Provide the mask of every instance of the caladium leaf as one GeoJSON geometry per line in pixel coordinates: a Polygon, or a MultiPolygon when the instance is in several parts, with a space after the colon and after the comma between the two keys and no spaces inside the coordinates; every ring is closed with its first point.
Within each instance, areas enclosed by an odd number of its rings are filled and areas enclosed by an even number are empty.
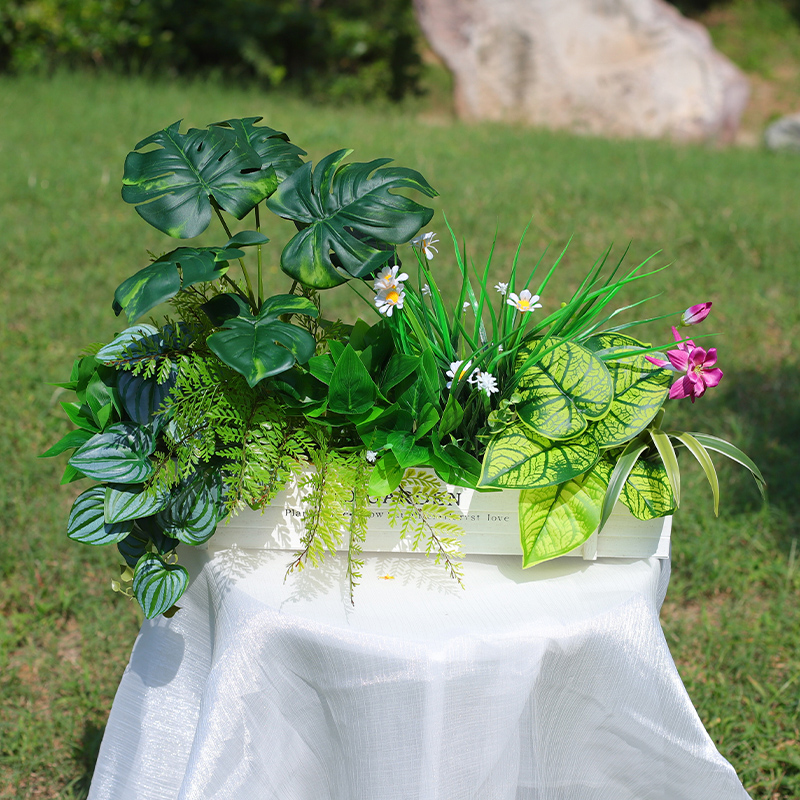
{"type": "Polygon", "coordinates": [[[155,438],[151,430],[136,424],[124,422],[109,426],[105,431],[95,435],[77,450],[69,460],[69,464],[80,471],[86,476],[95,480],[119,483],[143,483],[152,474],[153,465],[149,457],[155,449],[155,438]]]}
{"type": "Polygon", "coordinates": [[[341,165],[350,150],[340,150],[322,159],[312,173],[312,163],[306,163],[283,182],[267,203],[268,207],[279,216],[292,220],[302,229],[286,244],[281,257],[281,269],[300,283],[317,288],[328,288],[343,283],[351,277],[365,277],[387,262],[393,252],[390,246],[408,242],[432,217],[433,211],[404,196],[391,193],[390,189],[414,189],[430,197],[436,196],[436,192],[418,172],[405,168],[384,166],[390,159],[378,159],[370,162],[341,165]]]}
{"type": "Polygon", "coordinates": [[[620,499],[637,519],[647,520],[668,515],[674,511],[677,505],[667,472],[663,464],[659,461],[638,460],[633,467],[622,489],[620,499]]]}
{"type": "Polygon", "coordinates": [[[180,291],[196,283],[211,282],[225,275],[228,269],[228,259],[241,257],[244,253],[237,249],[181,247],[166,254],[127,279],[116,289],[112,306],[117,315],[124,310],[130,322],[144,315],[158,305],[172,298],[180,291]]]}
{"type": "Polygon", "coordinates": [[[589,350],[606,355],[613,354],[615,358],[604,361],[613,380],[614,390],[614,399],[606,416],[592,427],[592,432],[601,447],[606,448],[619,446],[631,440],[648,426],[662,407],[669,393],[669,387],[674,377],[673,373],[652,364],[638,351],[644,345],[631,337],[616,333],[602,333],[588,339],[584,344],[589,350]]]}
{"type": "Polygon", "coordinates": [[[602,501],[607,488],[612,466],[610,461],[601,459],[591,471],[561,484],[533,489],[525,489],[520,492],[519,505],[520,534],[523,553],[523,568],[563,555],[580,546],[589,538],[599,525],[602,501]]]}
{"type": "Polygon", "coordinates": [[[69,515],[67,527],[67,534],[69,538],[82,543],[96,546],[120,542],[128,536],[133,528],[133,520],[110,522],[105,519],[104,511],[105,487],[95,486],[84,492],[76,498],[69,515]]]}
{"type": "Polygon", "coordinates": [[[222,361],[245,377],[249,386],[253,387],[267,377],[285,372],[296,363],[305,363],[315,354],[316,342],[309,332],[279,319],[283,314],[295,314],[316,317],[319,311],[308,299],[292,295],[276,295],[264,302],[256,318],[247,312],[226,321],[221,329],[210,336],[207,341],[209,347],[222,361]]]}
{"type": "Polygon", "coordinates": [[[233,119],[214,124],[223,127],[229,127],[234,130],[239,140],[245,142],[254,149],[261,159],[262,167],[271,167],[275,172],[280,183],[304,164],[300,156],[306,155],[306,151],[291,143],[288,136],[284,133],[273,129],[267,126],[259,126],[255,124],[261,121],[263,117],[249,117],[251,118],[233,119]]]}
{"type": "MultiPolygon", "coordinates": [[[[520,374],[517,389],[523,398],[517,406],[518,417],[536,433],[549,439],[563,440],[573,438],[587,429],[589,420],[599,420],[607,414],[614,398],[612,377],[603,362],[589,350],[573,342],[560,341],[553,336],[548,342],[547,350],[538,362],[520,374]]],[[[523,365],[532,348],[523,348],[518,355],[518,363],[523,365]]]]}
{"type": "Polygon", "coordinates": [[[134,594],[148,619],[153,618],[166,611],[180,598],[188,585],[189,579],[188,571],[182,566],[166,564],[161,557],[153,553],[147,553],[139,560],[135,568],[132,587],[134,594]]]}
{"type": "Polygon", "coordinates": [[[509,426],[491,439],[484,454],[481,485],[523,489],[560,484],[586,472],[596,464],[600,456],[599,447],[590,433],[566,442],[551,441],[534,433],[523,424],[518,423],[509,426]]]}
{"type": "Polygon", "coordinates": [[[122,196],[126,202],[136,205],[136,210],[147,222],[168,235],[183,239],[195,237],[208,228],[212,215],[212,199],[220,207],[240,220],[275,190],[278,180],[273,166],[262,166],[264,159],[247,141],[239,137],[233,129],[216,125],[204,130],[193,128],[181,135],[179,121],[139,142],[125,160],[122,196]],[[158,145],[157,149],[141,152],[147,145],[158,145]]]}

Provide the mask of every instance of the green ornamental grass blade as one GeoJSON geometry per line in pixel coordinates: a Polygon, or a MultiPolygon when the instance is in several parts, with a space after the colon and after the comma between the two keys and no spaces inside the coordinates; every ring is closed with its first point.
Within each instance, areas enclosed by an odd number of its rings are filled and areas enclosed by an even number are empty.
{"type": "Polygon", "coordinates": [[[638,460],[634,465],[623,486],[620,498],[623,503],[637,519],[648,520],[665,516],[672,513],[676,507],[675,497],[664,464],[657,461],[650,461],[638,460]]]}
{"type": "Polygon", "coordinates": [[[214,281],[226,274],[229,262],[221,256],[237,257],[237,253],[243,255],[242,251],[217,248],[195,248],[181,247],[166,254],[125,280],[115,291],[113,309],[117,315],[124,310],[130,322],[137,319],[173,297],[180,291],[194,284],[214,281]]]}
{"type": "Polygon", "coordinates": [[[119,542],[129,535],[133,527],[133,521],[107,522],[104,515],[104,502],[106,490],[101,486],[95,486],[85,491],[76,498],[69,515],[67,526],[67,534],[70,539],[86,544],[97,546],[119,542]]]}
{"type": "Polygon", "coordinates": [[[598,532],[602,530],[609,518],[621,494],[626,481],[640,455],[647,449],[647,445],[631,442],[625,449],[618,459],[610,476],[608,486],[603,502],[598,532]]]}
{"type": "Polygon", "coordinates": [[[490,440],[485,451],[481,477],[481,485],[520,489],[541,487],[562,483],[588,471],[596,464],[600,456],[600,449],[590,433],[569,442],[554,442],[539,436],[520,423],[509,426],[490,440]]]}
{"type": "Polygon", "coordinates": [[[414,189],[432,198],[437,194],[419,173],[409,169],[386,166],[388,159],[342,165],[342,161],[352,151],[340,150],[322,159],[313,172],[311,163],[306,163],[283,182],[266,204],[275,214],[298,223],[302,229],[286,244],[281,257],[281,268],[294,279],[308,286],[321,289],[338,285],[353,277],[365,277],[386,263],[393,251],[389,246],[408,242],[432,217],[433,211],[400,194],[394,194],[389,190],[414,189]]]}
{"type": "Polygon", "coordinates": [[[207,228],[212,216],[212,199],[221,208],[240,220],[275,190],[278,182],[275,170],[270,166],[262,166],[263,159],[249,143],[240,139],[233,129],[217,126],[205,130],[193,128],[181,135],[179,121],[139,142],[125,160],[122,196],[124,201],[136,205],[137,213],[159,230],[173,237],[185,239],[197,236],[207,228]],[[156,149],[142,152],[148,145],[157,145],[156,149]]]}
{"type": "Polygon", "coordinates": [[[187,570],[181,565],[168,565],[156,554],[148,553],[141,558],[135,568],[132,587],[134,595],[139,602],[147,618],[151,619],[166,611],[179,600],[188,585],[189,577],[187,570]]]}
{"type": "Polygon", "coordinates": [[[714,513],[718,516],[719,508],[719,484],[716,471],[712,461],[707,451],[693,435],[688,433],[675,431],[668,431],[668,435],[682,443],[693,454],[700,464],[704,471],[712,490],[714,506],[714,513]]]}
{"type": "Polygon", "coordinates": [[[528,567],[565,554],[582,545],[592,534],[599,525],[601,503],[607,487],[611,469],[610,461],[601,460],[594,468],[584,475],[556,486],[521,490],[519,498],[519,514],[520,534],[523,553],[523,567],[528,567]]]}
{"type": "Polygon", "coordinates": [[[635,351],[643,345],[636,340],[621,334],[604,334],[596,334],[585,342],[586,347],[598,354],[615,356],[605,362],[613,381],[614,399],[606,416],[593,427],[593,433],[602,448],[615,447],[625,444],[647,428],[663,405],[669,393],[669,387],[674,377],[672,373],[647,361],[643,354],[635,351]]]}
{"type": "Polygon", "coordinates": [[[110,484],[105,487],[104,502],[104,515],[106,523],[114,523],[137,519],[155,514],[166,506],[169,501],[169,491],[164,489],[158,490],[149,489],[140,484],[129,485],[125,484],[110,484]]]}
{"type": "Polygon", "coordinates": [[[660,456],[673,492],[676,508],[680,503],[680,470],[676,454],[668,435],[660,430],[651,429],[650,434],[654,444],[660,456]]]}
{"type": "Polygon", "coordinates": [[[753,476],[755,480],[763,499],[766,501],[766,482],[762,474],[756,464],[742,451],[727,441],[711,435],[697,432],[692,432],[690,435],[694,437],[697,442],[708,450],[712,450],[719,453],[740,464],[749,470],[753,476]]]}
{"type": "Polygon", "coordinates": [[[103,432],[95,435],[77,450],[69,460],[69,464],[94,480],[118,483],[142,483],[149,478],[153,470],[153,465],[150,456],[155,448],[155,439],[151,430],[133,423],[124,422],[112,425],[103,432]]]}
{"type": "Polygon", "coordinates": [[[332,373],[329,388],[329,395],[328,407],[332,412],[350,415],[363,414],[373,406],[376,397],[377,387],[353,348],[348,344],[338,361],[332,373]]]}
{"type": "MultiPolygon", "coordinates": [[[[550,343],[556,346],[520,375],[516,389],[523,398],[516,409],[520,419],[536,433],[544,438],[559,440],[571,439],[586,430],[589,420],[599,420],[607,414],[614,398],[612,378],[606,366],[589,350],[574,343],[553,339],[550,343]]],[[[536,346],[532,344],[519,350],[517,358],[518,364],[523,364],[536,346]]]]}

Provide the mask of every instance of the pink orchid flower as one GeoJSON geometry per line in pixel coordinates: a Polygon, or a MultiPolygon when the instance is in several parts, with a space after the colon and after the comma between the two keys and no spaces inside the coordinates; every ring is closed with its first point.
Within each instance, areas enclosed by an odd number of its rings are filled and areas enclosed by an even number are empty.
{"type": "Polygon", "coordinates": [[[717,359],[716,348],[711,348],[707,351],[690,340],[681,342],[682,336],[674,326],[672,330],[678,349],[667,352],[668,361],[649,356],[645,358],[657,366],[686,374],[672,384],[669,394],[670,399],[678,399],[689,397],[693,402],[704,394],[706,389],[717,386],[723,377],[723,371],[715,366],[717,359]]]}
{"type": "Polygon", "coordinates": [[[681,323],[684,326],[688,326],[697,324],[703,321],[708,315],[712,306],[712,302],[704,302],[706,303],[697,304],[690,307],[683,313],[681,323]]]}

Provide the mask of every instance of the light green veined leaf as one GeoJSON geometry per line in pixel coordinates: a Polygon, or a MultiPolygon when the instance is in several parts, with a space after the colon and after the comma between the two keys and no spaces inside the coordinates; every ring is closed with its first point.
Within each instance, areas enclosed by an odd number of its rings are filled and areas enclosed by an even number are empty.
{"type": "Polygon", "coordinates": [[[703,469],[711,488],[713,497],[715,515],[719,514],[719,486],[718,477],[713,463],[707,451],[693,435],[688,433],[675,431],[667,431],[668,435],[682,443],[693,454],[700,464],[703,469]]]}
{"type": "Polygon", "coordinates": [[[490,440],[484,455],[480,485],[508,488],[534,488],[562,483],[588,471],[596,464],[600,456],[600,450],[592,436],[588,433],[581,437],[567,442],[553,442],[535,434],[518,422],[507,427],[490,440]]]}
{"type": "MultiPolygon", "coordinates": [[[[518,417],[536,433],[549,439],[563,440],[573,438],[586,430],[589,420],[598,420],[606,415],[614,399],[612,378],[603,362],[589,350],[573,342],[561,341],[554,337],[548,341],[545,353],[540,360],[518,376],[517,390],[524,398],[517,406],[518,417]]],[[[523,365],[536,344],[520,350],[517,359],[518,366],[523,365]]]]}
{"type": "Polygon", "coordinates": [[[106,522],[104,515],[104,508],[105,488],[101,486],[95,486],[85,491],[76,498],[69,515],[67,526],[67,534],[69,538],[82,543],[96,546],[116,543],[126,538],[133,528],[133,520],[113,523],[106,522]]]}
{"type": "Polygon", "coordinates": [[[179,600],[188,585],[189,577],[187,570],[181,565],[168,565],[155,553],[147,553],[139,560],[135,568],[132,587],[134,595],[139,602],[147,618],[151,619],[166,611],[179,600]]]}
{"type": "Polygon", "coordinates": [[[396,457],[391,451],[387,451],[379,458],[370,472],[368,490],[369,496],[386,497],[396,490],[402,481],[405,470],[400,466],[396,457]]]}
{"type": "Polygon", "coordinates": [[[69,464],[94,480],[118,483],[143,483],[152,474],[153,465],[149,457],[155,449],[155,439],[151,430],[136,424],[124,422],[112,425],[103,432],[95,435],[77,450],[69,460],[69,464]]]}
{"type": "Polygon", "coordinates": [[[521,490],[519,498],[519,514],[520,534],[523,553],[523,567],[528,567],[565,554],[582,545],[592,534],[599,525],[601,505],[612,469],[610,462],[601,459],[594,468],[585,474],[559,485],[521,490]]]}
{"type": "Polygon", "coordinates": [[[672,373],[647,361],[644,355],[635,352],[644,345],[631,337],[616,333],[603,333],[591,337],[583,344],[595,352],[618,354],[617,358],[604,361],[613,380],[614,399],[607,415],[592,427],[592,432],[602,448],[619,446],[631,440],[648,426],[661,408],[669,393],[669,387],[674,377],[672,373]]]}
{"type": "Polygon", "coordinates": [[[647,461],[639,459],[634,465],[623,486],[620,498],[624,505],[628,507],[633,516],[641,520],[647,520],[668,515],[674,511],[676,507],[675,497],[664,464],[658,461],[647,461]]]}

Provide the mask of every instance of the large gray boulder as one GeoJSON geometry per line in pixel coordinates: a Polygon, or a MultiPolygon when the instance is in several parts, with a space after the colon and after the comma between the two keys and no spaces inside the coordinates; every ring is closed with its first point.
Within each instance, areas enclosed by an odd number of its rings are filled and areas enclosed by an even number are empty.
{"type": "Polygon", "coordinates": [[[747,79],[732,63],[713,48],[707,31],[698,23],[688,20],[664,0],[414,0],[418,21],[431,46],[454,74],[456,111],[462,118],[519,121],[541,126],[614,136],[668,137],[680,140],[732,140],[750,92],[747,79]]]}

